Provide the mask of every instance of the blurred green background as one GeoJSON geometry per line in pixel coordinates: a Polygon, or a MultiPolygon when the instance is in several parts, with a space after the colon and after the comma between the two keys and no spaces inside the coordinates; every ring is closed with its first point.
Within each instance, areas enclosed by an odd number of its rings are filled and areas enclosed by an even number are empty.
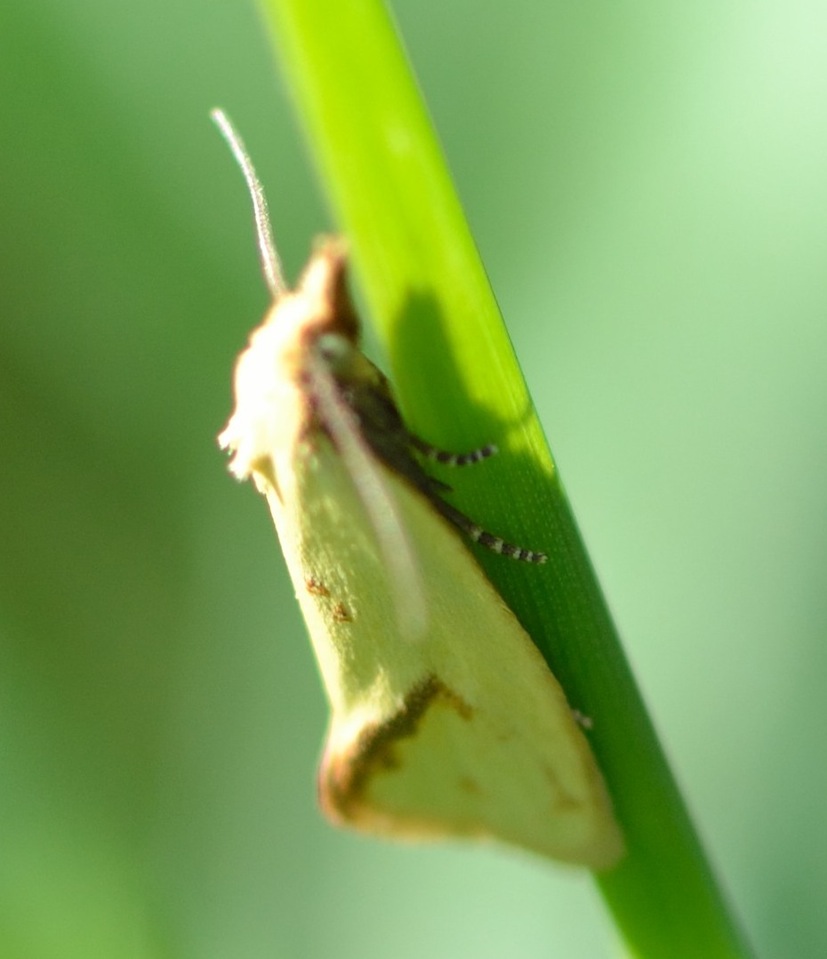
{"type": "MultiPolygon", "coordinates": [[[[331,227],[252,3],[167,0],[121,5],[98,0],[9,0],[0,7],[0,511],[0,955],[2,959],[292,957],[597,957],[615,954],[613,933],[589,878],[503,849],[397,847],[330,830],[315,811],[313,775],[325,722],[324,700],[263,501],[229,479],[213,438],[229,414],[232,360],[266,306],[243,184],[206,113],[222,104],[243,132],[266,184],[288,273],[295,276],[314,234],[331,227]]],[[[395,10],[581,524],[642,685],[723,884],[762,956],[806,959],[827,954],[827,831],[823,825],[827,594],[825,500],[827,369],[827,6],[801,0],[756,4],[505,4],[396,0],[395,10]]]]}

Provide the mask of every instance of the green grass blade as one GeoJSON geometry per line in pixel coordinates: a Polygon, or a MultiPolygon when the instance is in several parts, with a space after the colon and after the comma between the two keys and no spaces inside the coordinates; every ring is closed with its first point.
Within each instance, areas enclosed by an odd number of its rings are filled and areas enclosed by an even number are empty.
{"type": "Polygon", "coordinates": [[[483,555],[479,559],[550,662],[574,706],[594,720],[591,740],[608,782],[630,849],[622,865],[597,880],[632,955],[651,959],[732,959],[749,955],[724,904],[640,698],[570,510],[431,125],[390,18],[379,0],[263,0],[265,13],[315,161],[340,226],[351,244],[356,276],[387,353],[392,378],[407,418],[429,441],[454,449],[495,440],[504,452],[485,466],[485,480],[464,474],[456,480],[459,501],[479,521],[520,544],[550,552],[547,566],[530,568],[483,555]]]}

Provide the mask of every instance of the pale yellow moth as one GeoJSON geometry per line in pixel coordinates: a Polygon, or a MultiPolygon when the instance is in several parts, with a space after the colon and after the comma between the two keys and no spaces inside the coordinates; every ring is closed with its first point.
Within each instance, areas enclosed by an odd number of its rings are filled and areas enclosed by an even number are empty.
{"type": "Polygon", "coordinates": [[[495,551],[533,564],[545,561],[545,555],[513,546],[481,529],[442,498],[449,488],[425,472],[422,459],[463,466],[486,458],[493,446],[458,456],[438,451],[411,434],[403,423],[385,378],[358,350],[359,324],[345,288],[346,258],[343,243],[331,238],[319,242],[295,290],[286,288],[272,240],[264,195],[242,142],[222,113],[213,114],[241,165],[253,199],[264,273],[275,301],[238,361],[235,373],[235,410],[218,442],[232,453],[231,471],[240,479],[251,477],[267,499],[320,668],[332,712],[317,785],[321,806],[331,820],[377,835],[411,839],[466,836],[495,838],[567,862],[604,870],[616,863],[624,847],[599,769],[562,690],[535,646],[481,571],[463,541],[462,534],[495,551]]]}

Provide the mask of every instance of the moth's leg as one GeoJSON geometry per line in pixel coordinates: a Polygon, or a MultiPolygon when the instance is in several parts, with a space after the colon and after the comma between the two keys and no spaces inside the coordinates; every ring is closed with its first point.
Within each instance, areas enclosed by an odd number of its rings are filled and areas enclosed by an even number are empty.
{"type": "Polygon", "coordinates": [[[408,437],[412,446],[427,459],[444,465],[457,467],[475,464],[490,457],[498,452],[496,444],[489,444],[465,453],[455,453],[438,449],[412,433],[408,432],[408,437]]]}
{"type": "Polygon", "coordinates": [[[507,542],[501,538],[485,530],[457,509],[438,497],[434,497],[430,500],[441,514],[473,541],[496,553],[524,562],[535,564],[542,564],[546,562],[548,557],[545,553],[529,550],[507,542]]]}

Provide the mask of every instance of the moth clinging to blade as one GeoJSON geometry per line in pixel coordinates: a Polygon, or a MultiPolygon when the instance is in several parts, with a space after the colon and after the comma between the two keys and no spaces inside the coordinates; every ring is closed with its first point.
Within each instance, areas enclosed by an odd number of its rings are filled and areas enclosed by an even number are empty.
{"type": "Polygon", "coordinates": [[[605,870],[618,860],[624,846],[599,769],[562,690],[538,650],[482,572],[465,543],[469,540],[529,566],[546,561],[545,554],[517,547],[482,529],[446,500],[451,488],[430,474],[426,462],[469,467],[496,452],[492,445],[461,455],[437,450],[407,430],[385,377],[359,350],[359,323],[346,289],[345,246],[337,239],[321,239],[295,289],[286,287],[272,240],[264,195],[242,142],[222,113],[213,114],[239,161],[252,195],[263,267],[274,302],[235,366],[235,410],[218,442],[232,453],[231,470],[240,480],[251,477],[268,502],[319,665],[331,711],[318,782],[321,807],[331,820],[382,836],[414,839],[461,836],[494,838],[568,862],[605,870]]]}

